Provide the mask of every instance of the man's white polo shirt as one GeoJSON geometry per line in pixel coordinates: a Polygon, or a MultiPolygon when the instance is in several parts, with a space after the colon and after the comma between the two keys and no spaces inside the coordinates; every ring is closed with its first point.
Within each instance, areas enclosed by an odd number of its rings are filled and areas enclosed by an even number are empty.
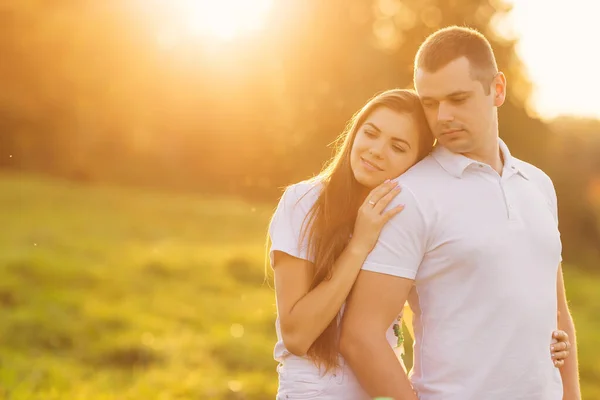
{"type": "Polygon", "coordinates": [[[558,229],[556,195],[550,178],[536,167],[512,157],[504,143],[499,141],[505,164],[501,176],[489,166],[451,152],[440,146],[398,179],[403,190],[389,207],[405,203],[405,210],[385,225],[376,246],[363,265],[364,270],[415,279],[415,286],[408,299],[414,312],[415,364],[410,378],[421,400],[562,400],[562,383],[558,369],[554,367],[550,353],[551,335],[557,324],[557,271],[561,258],[561,243],[558,229]]]}

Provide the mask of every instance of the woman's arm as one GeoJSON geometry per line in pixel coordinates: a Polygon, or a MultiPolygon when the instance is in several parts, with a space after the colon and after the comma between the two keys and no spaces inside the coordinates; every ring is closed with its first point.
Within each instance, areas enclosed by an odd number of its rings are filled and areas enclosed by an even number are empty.
{"type": "Polygon", "coordinates": [[[393,182],[383,184],[371,192],[359,210],[352,239],[333,265],[331,278],[323,281],[316,287],[309,291],[312,282],[314,265],[309,261],[297,258],[280,251],[275,251],[274,262],[275,286],[278,312],[283,340],[286,347],[293,354],[304,355],[319,336],[336,316],[350,291],[366,257],[376,242],[382,227],[390,218],[400,212],[403,208],[396,208],[383,212],[388,204],[400,191],[393,182]]]}
{"type": "Polygon", "coordinates": [[[558,269],[557,284],[558,308],[558,329],[566,332],[569,338],[569,346],[571,354],[565,359],[564,364],[560,369],[563,385],[563,400],[581,400],[581,394],[579,378],[577,350],[577,344],[575,332],[575,327],[568,307],[563,278],[562,267],[560,264],[558,269]]]}
{"type": "Polygon", "coordinates": [[[367,255],[364,251],[349,244],[335,263],[331,279],[325,280],[309,292],[312,276],[312,263],[291,256],[281,252],[275,252],[275,285],[282,338],[286,347],[291,353],[301,356],[305,354],[313,343],[337,315],[348,294],[367,255]]]}

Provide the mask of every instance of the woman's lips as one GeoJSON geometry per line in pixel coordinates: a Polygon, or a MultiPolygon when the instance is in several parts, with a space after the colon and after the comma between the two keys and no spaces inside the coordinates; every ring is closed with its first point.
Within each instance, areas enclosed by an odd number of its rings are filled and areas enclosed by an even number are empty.
{"type": "Polygon", "coordinates": [[[368,161],[361,157],[361,161],[365,167],[367,169],[373,171],[383,171],[383,169],[372,163],[368,161]]]}

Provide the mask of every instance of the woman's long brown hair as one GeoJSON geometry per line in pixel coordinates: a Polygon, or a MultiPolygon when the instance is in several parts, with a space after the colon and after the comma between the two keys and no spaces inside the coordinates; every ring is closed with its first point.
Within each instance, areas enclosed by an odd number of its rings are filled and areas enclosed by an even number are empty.
{"type": "MultiPolygon", "coordinates": [[[[321,185],[321,193],[305,219],[300,240],[308,244],[309,257],[314,261],[313,277],[310,290],[314,289],[323,281],[331,278],[333,264],[346,246],[354,228],[355,218],[362,200],[360,194],[362,187],[355,178],[350,165],[350,153],[357,132],[371,113],[380,106],[395,111],[411,115],[419,127],[418,160],[422,159],[431,151],[433,139],[417,94],[413,90],[391,89],[376,95],[352,117],[345,129],[335,142],[335,153],[320,173],[310,180],[321,185]]],[[[320,367],[324,367],[325,371],[329,371],[339,366],[338,353],[338,336],[339,330],[337,318],[334,318],[309,349],[307,356],[320,367]]]]}

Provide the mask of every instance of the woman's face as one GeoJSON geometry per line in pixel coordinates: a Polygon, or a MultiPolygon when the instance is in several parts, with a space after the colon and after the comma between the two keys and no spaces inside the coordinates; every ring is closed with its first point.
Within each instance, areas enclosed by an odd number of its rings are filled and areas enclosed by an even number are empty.
{"type": "Polygon", "coordinates": [[[375,188],[386,180],[395,178],[402,174],[416,163],[418,158],[419,130],[417,125],[409,113],[396,112],[386,107],[381,106],[374,109],[358,129],[351,149],[350,160],[351,166],[355,179],[362,185],[369,189],[375,188]]]}

